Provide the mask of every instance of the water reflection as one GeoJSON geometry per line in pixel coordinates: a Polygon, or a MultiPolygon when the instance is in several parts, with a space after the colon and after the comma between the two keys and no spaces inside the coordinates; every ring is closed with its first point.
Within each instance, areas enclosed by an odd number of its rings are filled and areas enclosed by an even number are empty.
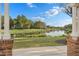
{"type": "Polygon", "coordinates": [[[44,34],[48,35],[46,36],[60,36],[64,34],[64,31],[52,31],[44,34]]]}

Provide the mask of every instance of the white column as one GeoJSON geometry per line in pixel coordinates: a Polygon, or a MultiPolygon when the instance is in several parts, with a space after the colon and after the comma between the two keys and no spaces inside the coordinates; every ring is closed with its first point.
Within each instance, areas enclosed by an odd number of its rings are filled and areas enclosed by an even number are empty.
{"type": "Polygon", "coordinates": [[[10,26],[9,23],[9,8],[8,3],[4,3],[4,33],[3,38],[4,40],[9,39],[11,39],[10,35],[9,26],[10,26]]]}
{"type": "Polygon", "coordinates": [[[72,9],[72,36],[78,36],[77,27],[76,14],[77,16],[76,12],[77,14],[76,9],[76,7],[73,6],[72,9]]]}
{"type": "Polygon", "coordinates": [[[0,41],[2,39],[1,36],[1,3],[0,6],[0,41]]]}
{"type": "Polygon", "coordinates": [[[77,19],[78,27],[77,25],[78,30],[77,28],[78,32],[78,37],[79,35],[79,6],[77,9],[77,19]]]}

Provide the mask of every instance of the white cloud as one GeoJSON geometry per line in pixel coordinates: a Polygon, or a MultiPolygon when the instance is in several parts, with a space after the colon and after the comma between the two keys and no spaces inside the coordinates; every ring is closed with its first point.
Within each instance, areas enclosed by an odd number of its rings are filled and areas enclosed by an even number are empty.
{"type": "Polygon", "coordinates": [[[58,14],[60,12],[56,9],[50,9],[47,13],[48,16],[54,16],[58,14]]]}
{"type": "Polygon", "coordinates": [[[60,12],[64,10],[64,8],[56,6],[57,7],[52,7],[54,8],[50,9],[43,14],[45,16],[49,17],[58,15],[60,12]]]}
{"type": "Polygon", "coordinates": [[[35,7],[37,7],[31,3],[27,3],[28,7],[32,8],[35,7]]]}
{"type": "Polygon", "coordinates": [[[33,20],[38,21],[39,21],[39,20],[44,22],[45,20],[45,18],[38,16],[34,17],[32,17],[33,20]]]}

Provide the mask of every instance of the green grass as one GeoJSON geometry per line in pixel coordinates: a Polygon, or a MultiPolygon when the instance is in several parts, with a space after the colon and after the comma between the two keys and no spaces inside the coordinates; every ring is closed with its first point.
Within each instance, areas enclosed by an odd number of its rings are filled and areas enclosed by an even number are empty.
{"type": "Polygon", "coordinates": [[[13,44],[14,49],[21,48],[35,47],[49,46],[58,46],[65,45],[61,43],[57,43],[56,40],[65,40],[65,36],[57,36],[55,37],[47,36],[44,34],[46,31],[50,31],[46,29],[13,29],[15,30],[10,30],[11,34],[14,34],[14,46],[13,44]]]}
{"type": "Polygon", "coordinates": [[[12,35],[13,34],[22,33],[28,33],[26,34],[31,33],[29,34],[33,33],[31,34],[36,33],[42,33],[46,31],[43,29],[14,29],[10,31],[12,35]]]}
{"type": "Polygon", "coordinates": [[[49,46],[60,46],[65,44],[61,44],[54,41],[59,40],[64,40],[66,38],[63,36],[52,37],[48,36],[49,37],[34,37],[28,38],[16,39],[14,41],[14,49],[17,48],[25,48],[32,47],[36,47],[49,46]]]}

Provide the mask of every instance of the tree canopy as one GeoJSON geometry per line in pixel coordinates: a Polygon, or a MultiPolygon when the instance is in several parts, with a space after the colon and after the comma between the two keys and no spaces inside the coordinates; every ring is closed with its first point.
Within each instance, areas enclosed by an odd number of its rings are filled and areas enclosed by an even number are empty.
{"type": "MultiPolygon", "coordinates": [[[[43,29],[47,26],[46,25],[44,22],[40,21],[36,21],[34,22],[26,17],[27,16],[22,15],[18,15],[17,17],[13,19],[10,17],[10,29],[27,29],[34,28],[43,29]]],[[[2,28],[4,28],[4,17],[3,15],[1,20],[2,22],[1,21],[2,24],[2,28]]]]}

